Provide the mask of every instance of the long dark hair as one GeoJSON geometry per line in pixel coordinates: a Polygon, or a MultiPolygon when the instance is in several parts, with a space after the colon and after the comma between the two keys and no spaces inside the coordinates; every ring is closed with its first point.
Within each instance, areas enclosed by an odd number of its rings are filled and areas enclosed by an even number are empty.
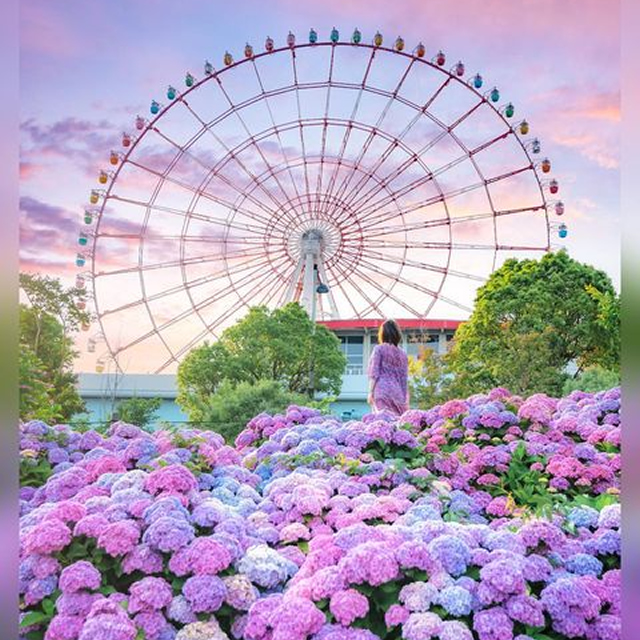
{"type": "Polygon", "coordinates": [[[388,319],[379,327],[378,334],[378,344],[389,343],[398,346],[402,339],[402,334],[398,325],[394,320],[388,319]]]}

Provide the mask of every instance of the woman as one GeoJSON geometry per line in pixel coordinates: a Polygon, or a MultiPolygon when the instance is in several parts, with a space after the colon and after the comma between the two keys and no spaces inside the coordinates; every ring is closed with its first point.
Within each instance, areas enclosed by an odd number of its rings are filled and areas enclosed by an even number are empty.
{"type": "Polygon", "coordinates": [[[398,346],[401,341],[402,335],[396,322],[392,320],[386,320],[380,327],[378,333],[378,343],[370,357],[368,374],[370,381],[370,389],[368,401],[373,411],[381,411],[386,410],[397,415],[404,413],[409,407],[408,376],[408,360],[404,351],[398,346]]]}

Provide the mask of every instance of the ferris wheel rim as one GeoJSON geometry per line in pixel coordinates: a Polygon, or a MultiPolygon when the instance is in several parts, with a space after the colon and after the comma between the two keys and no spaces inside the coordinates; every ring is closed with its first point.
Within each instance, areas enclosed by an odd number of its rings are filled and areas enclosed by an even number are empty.
{"type": "MultiPolygon", "coordinates": [[[[297,43],[292,46],[275,47],[270,51],[255,53],[252,57],[240,59],[196,81],[175,99],[157,113],[153,119],[147,121],[144,127],[124,154],[107,188],[97,216],[96,225],[96,233],[90,253],[93,293],[97,317],[109,351],[116,356],[121,349],[112,349],[108,339],[108,332],[104,331],[102,319],[107,311],[101,313],[99,299],[96,289],[96,278],[101,275],[96,273],[96,249],[100,226],[104,213],[121,170],[126,165],[137,146],[148,132],[154,130],[154,126],[173,106],[183,102],[185,97],[206,83],[243,64],[247,64],[263,57],[289,51],[294,58],[296,50],[310,48],[333,47],[358,47],[372,50],[372,59],[379,51],[411,59],[410,66],[419,62],[426,65],[448,77],[445,84],[453,80],[482,97],[480,93],[450,71],[424,58],[419,58],[408,52],[399,51],[393,48],[364,43],[327,42],[297,43]]],[[[513,135],[530,163],[530,168],[537,182],[542,202],[537,208],[545,210],[547,245],[533,250],[548,251],[550,244],[550,233],[548,205],[542,182],[529,153],[519,136],[513,135]]],[[[495,268],[497,253],[501,248],[497,241],[496,218],[499,214],[491,203],[493,215],[493,225],[495,246],[492,269],[495,268]]],[[[506,127],[513,133],[513,128],[503,114],[484,97],[482,103],[490,106],[506,127]]],[[[152,322],[156,334],[160,338],[171,355],[172,351],[163,338],[161,332],[153,319],[153,315],[147,305],[147,313],[152,322]]],[[[138,265],[142,266],[142,255],[145,235],[141,233],[138,251],[138,265]]],[[[145,298],[144,279],[140,270],[140,286],[145,298]]],[[[439,298],[437,294],[431,301],[428,312],[439,298]]],[[[145,214],[145,229],[150,216],[150,208],[145,214]]],[[[475,166],[478,175],[483,176],[472,157],[471,161],[475,166]]],[[[490,203],[490,196],[486,179],[484,185],[490,203]]],[[[437,292],[440,293],[446,278],[446,273],[437,292]]],[[[451,249],[447,258],[447,271],[450,265],[451,249]]],[[[239,193],[235,200],[244,200],[245,196],[239,193]]],[[[188,293],[189,288],[183,276],[183,285],[188,293]]],[[[185,242],[181,242],[181,259],[185,242]]],[[[456,141],[461,148],[466,148],[463,143],[456,141]]],[[[229,213],[235,215],[238,211],[231,209],[229,213]]],[[[294,85],[294,90],[298,91],[301,87],[294,85]]],[[[449,237],[451,237],[451,225],[449,225],[449,237]]],[[[451,217],[447,208],[447,218],[451,217]]],[[[115,365],[119,368],[117,357],[115,365]]],[[[443,202],[446,208],[446,197],[443,202]]],[[[182,269],[184,277],[184,263],[182,269]]],[[[381,292],[379,299],[383,297],[381,292]]]]}

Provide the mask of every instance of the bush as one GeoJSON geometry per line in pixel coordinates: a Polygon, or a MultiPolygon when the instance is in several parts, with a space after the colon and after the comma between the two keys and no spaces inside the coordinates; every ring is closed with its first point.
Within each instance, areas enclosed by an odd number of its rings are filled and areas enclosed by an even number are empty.
{"type": "Polygon", "coordinates": [[[563,388],[563,395],[568,395],[573,391],[578,390],[591,393],[608,389],[620,384],[620,379],[619,374],[614,371],[597,366],[593,366],[586,369],[577,376],[566,381],[563,388]]]}
{"type": "Polygon", "coordinates": [[[278,382],[267,380],[261,380],[254,384],[246,382],[241,382],[235,385],[229,381],[224,381],[209,401],[208,405],[204,407],[202,423],[198,425],[204,428],[211,429],[222,435],[228,443],[233,443],[237,435],[256,414],[266,412],[271,414],[284,412],[290,404],[309,405],[309,400],[306,396],[285,390],[278,382]]]}
{"type": "Polygon", "coordinates": [[[117,404],[116,411],[119,420],[145,428],[152,422],[153,422],[162,403],[162,398],[144,398],[134,397],[123,400],[117,404]]]}

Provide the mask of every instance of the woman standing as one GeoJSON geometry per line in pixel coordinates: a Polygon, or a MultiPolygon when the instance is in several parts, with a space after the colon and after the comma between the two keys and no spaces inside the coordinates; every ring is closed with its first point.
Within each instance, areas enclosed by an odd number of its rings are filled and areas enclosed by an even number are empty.
{"type": "Polygon", "coordinates": [[[370,382],[370,388],[368,401],[373,411],[379,411],[386,410],[397,415],[404,413],[409,407],[408,376],[408,361],[406,353],[399,347],[402,337],[400,330],[396,322],[392,320],[386,320],[380,327],[378,333],[378,343],[371,354],[368,373],[370,382]]]}

